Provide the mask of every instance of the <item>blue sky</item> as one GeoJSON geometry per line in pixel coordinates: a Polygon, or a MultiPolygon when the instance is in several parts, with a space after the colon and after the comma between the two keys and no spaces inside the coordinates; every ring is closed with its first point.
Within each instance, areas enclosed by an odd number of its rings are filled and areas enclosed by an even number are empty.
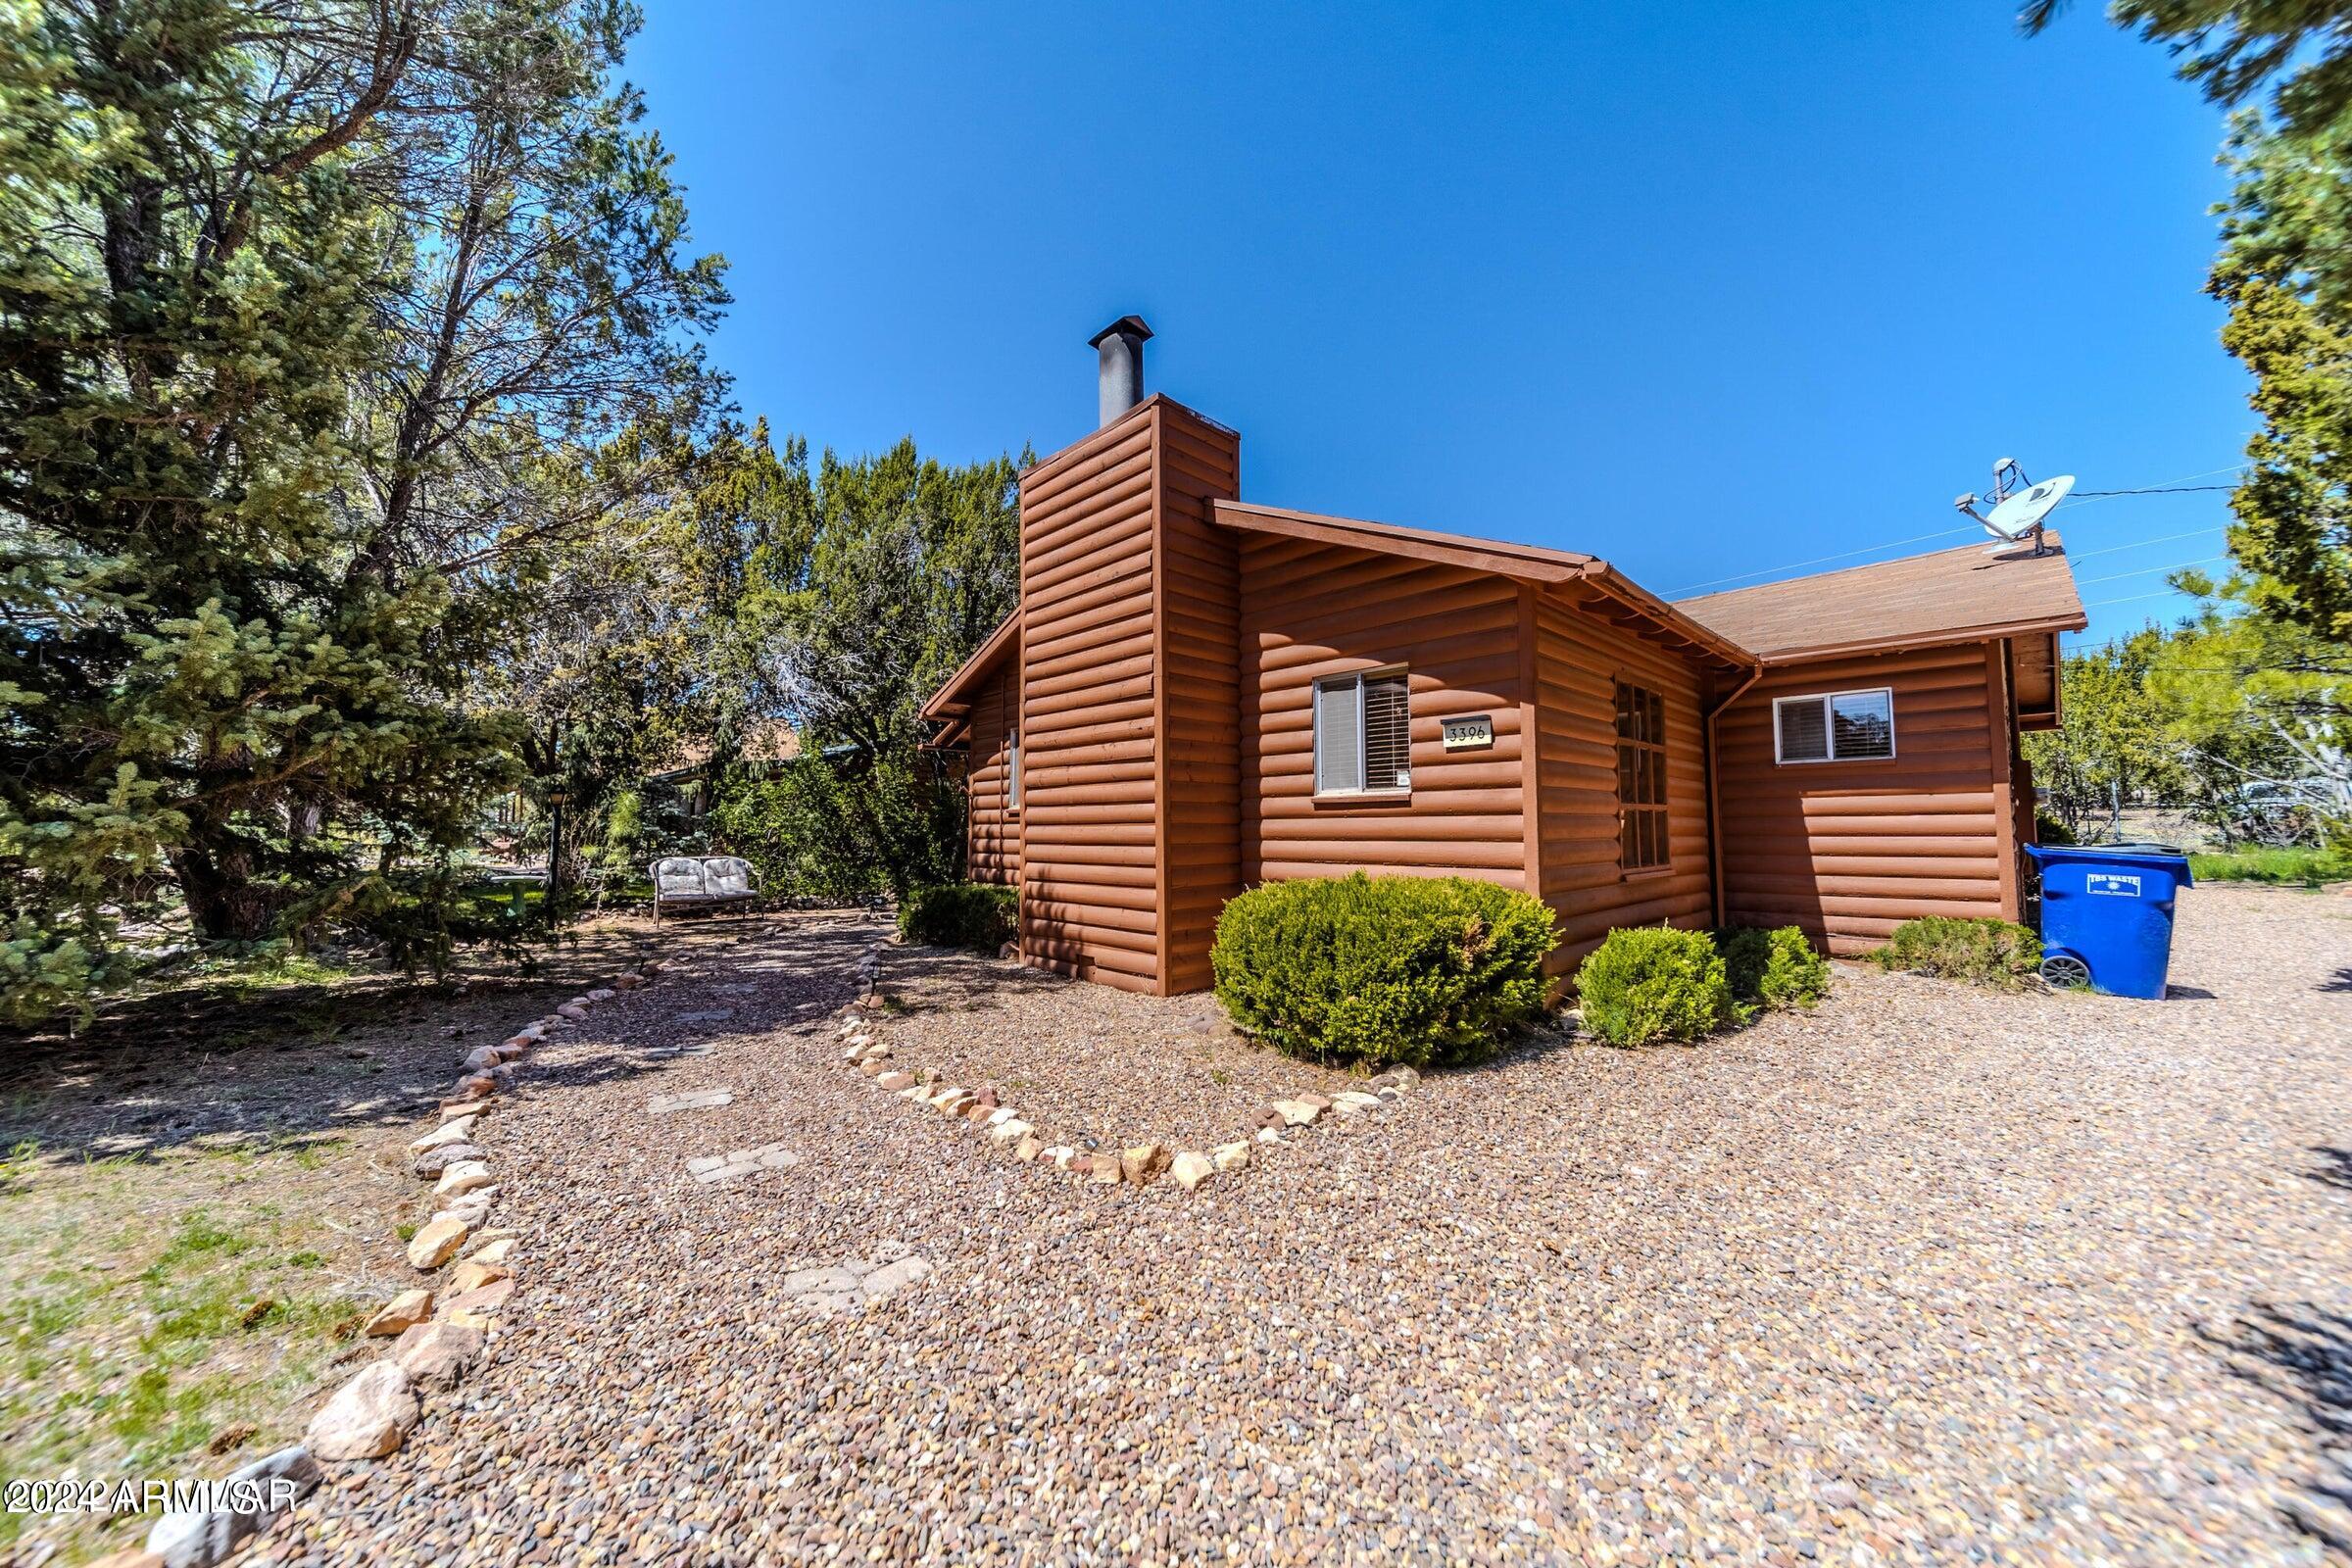
{"type": "MultiPolygon", "coordinates": [[[[951,461],[1067,445],[1094,422],[1092,332],[1129,310],[1152,323],[1147,382],[1242,431],[1245,497],[1272,504],[1590,550],[1670,595],[1870,547],[1860,561],[1963,543],[1951,507],[2004,454],[2091,489],[2229,480],[2248,427],[2244,376],[2217,346],[2221,313],[2199,290],[2214,245],[2221,116],[2085,0],[2046,36],[2021,39],[2009,4],[1537,7],[779,5],[656,0],[629,66],[687,185],[698,247],[726,254],[737,303],[712,346],[746,412],[849,454],[906,436],[951,461]]],[[[2079,502],[2060,512],[2097,640],[2185,608],[2154,569],[2220,554],[2223,493],[2079,502]]]]}

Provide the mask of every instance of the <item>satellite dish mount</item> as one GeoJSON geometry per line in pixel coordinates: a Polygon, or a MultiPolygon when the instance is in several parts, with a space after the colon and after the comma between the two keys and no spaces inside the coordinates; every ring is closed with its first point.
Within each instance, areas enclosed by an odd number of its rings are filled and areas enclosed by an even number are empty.
{"type": "Polygon", "coordinates": [[[2076,477],[2064,474],[2038,483],[2029,480],[2014,458],[2002,458],[1993,466],[1993,491],[1989,499],[1969,493],[1956,499],[1956,509],[1980,523],[2002,544],[1997,549],[2031,538],[2036,558],[2048,552],[2043,537],[2047,515],[2072,489],[2076,477]],[[1980,512],[1978,506],[1989,500],[1989,511],[1980,512]]]}

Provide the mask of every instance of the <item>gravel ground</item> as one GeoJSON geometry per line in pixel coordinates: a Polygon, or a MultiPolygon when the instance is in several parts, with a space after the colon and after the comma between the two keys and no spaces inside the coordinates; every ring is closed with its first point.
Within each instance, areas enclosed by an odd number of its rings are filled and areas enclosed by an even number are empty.
{"type": "Polygon", "coordinates": [[[1053,1145],[1095,1136],[1107,1150],[1151,1140],[1201,1150],[1252,1134],[1256,1110],[1273,1098],[1365,1088],[1363,1080],[1251,1046],[1240,1037],[1211,994],[1155,1000],[1098,985],[1075,984],[1022,965],[944,949],[889,949],[882,983],[894,1007],[877,1028],[896,1053],[892,1066],[933,1068],[949,1082],[996,1089],[1053,1145]]]}
{"type": "MultiPolygon", "coordinates": [[[[1214,1561],[2325,1562],[2352,1477],[2341,1446],[2352,1365],[2352,1163],[2344,1114],[2352,1043],[2352,898],[2220,888],[2185,895],[2173,1002],[2001,996],[1850,970],[1826,1005],[1693,1049],[1632,1053],[1549,1043],[1426,1082],[1396,1109],[1308,1132],[1195,1195],[1058,1180],[845,1072],[823,1015],[847,997],[872,928],[803,919],[601,1007],[580,1035],[542,1054],[489,1125],[523,1283],[494,1366],[431,1410],[403,1452],[319,1494],[263,1550],[285,1561],[1214,1561]],[[929,1275],[855,1311],[796,1305],[792,1269],[886,1256],[922,1258],[929,1275]],[[778,1141],[804,1158],[710,1188],[687,1176],[687,1158],[778,1141]],[[725,1087],[727,1107],[649,1116],[649,1097],[725,1087]],[[663,1024],[680,1009],[731,1009],[720,1023],[663,1024]],[[656,1061],[648,1050],[692,1039],[715,1049],[656,1061]]],[[[1106,1096],[1192,1080],[1125,1062],[1102,1021],[1128,1011],[1079,988],[1038,985],[1011,1013],[1045,1038],[1086,1039],[1106,1096]]]]}

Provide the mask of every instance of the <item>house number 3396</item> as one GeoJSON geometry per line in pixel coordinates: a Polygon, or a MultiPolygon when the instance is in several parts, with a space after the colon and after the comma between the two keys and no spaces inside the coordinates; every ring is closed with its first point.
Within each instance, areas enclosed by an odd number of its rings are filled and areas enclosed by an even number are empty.
{"type": "Polygon", "coordinates": [[[1443,745],[1447,752],[1488,747],[1494,745],[1494,735],[1492,715],[1481,714],[1444,719],[1442,728],[1443,745]]]}

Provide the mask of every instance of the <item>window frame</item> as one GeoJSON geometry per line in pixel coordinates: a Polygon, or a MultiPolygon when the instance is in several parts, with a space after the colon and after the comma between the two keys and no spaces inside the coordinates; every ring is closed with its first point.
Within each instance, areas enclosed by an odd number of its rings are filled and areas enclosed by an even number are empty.
{"type": "Polygon", "coordinates": [[[1616,780],[1618,871],[1621,881],[1670,874],[1673,870],[1674,845],[1671,823],[1671,788],[1667,772],[1666,712],[1667,693],[1621,672],[1612,678],[1612,771],[1616,780]],[[1655,755],[1658,801],[1651,802],[1630,801],[1625,796],[1621,753],[1630,745],[1642,757],[1655,755]],[[1655,813],[1659,859],[1637,864],[1626,862],[1625,842],[1629,812],[1655,813]],[[1622,692],[1632,692],[1638,700],[1654,706],[1657,734],[1649,739],[1626,735],[1617,729],[1615,716],[1622,692]]]}
{"type": "Polygon", "coordinates": [[[1018,816],[1022,808],[1022,778],[1021,774],[1022,751],[1020,729],[1017,722],[1008,728],[1005,741],[1006,776],[1004,799],[1004,811],[1007,816],[1018,816]]]}
{"type": "Polygon", "coordinates": [[[1850,765],[1894,761],[1899,755],[1894,690],[1888,685],[1820,692],[1792,694],[1773,699],[1772,721],[1776,766],[1821,765],[1840,762],[1850,765]],[[1839,698],[1883,696],[1886,709],[1888,747],[1886,754],[1864,757],[1840,757],[1838,752],[1834,703],[1839,698]],[[1818,703],[1822,716],[1827,754],[1821,758],[1790,758],[1784,755],[1781,710],[1785,704],[1818,703]]]}
{"type": "Polygon", "coordinates": [[[1412,707],[1408,665],[1401,663],[1314,678],[1308,688],[1311,746],[1310,767],[1311,799],[1318,802],[1396,801],[1410,799],[1412,793],[1410,760],[1412,707]],[[1370,681],[1394,677],[1403,684],[1406,771],[1407,782],[1403,785],[1327,789],[1322,784],[1325,740],[1322,719],[1322,694],[1326,688],[1349,683],[1355,691],[1356,740],[1356,777],[1365,777],[1369,756],[1370,738],[1365,722],[1365,690],[1370,681]]]}

